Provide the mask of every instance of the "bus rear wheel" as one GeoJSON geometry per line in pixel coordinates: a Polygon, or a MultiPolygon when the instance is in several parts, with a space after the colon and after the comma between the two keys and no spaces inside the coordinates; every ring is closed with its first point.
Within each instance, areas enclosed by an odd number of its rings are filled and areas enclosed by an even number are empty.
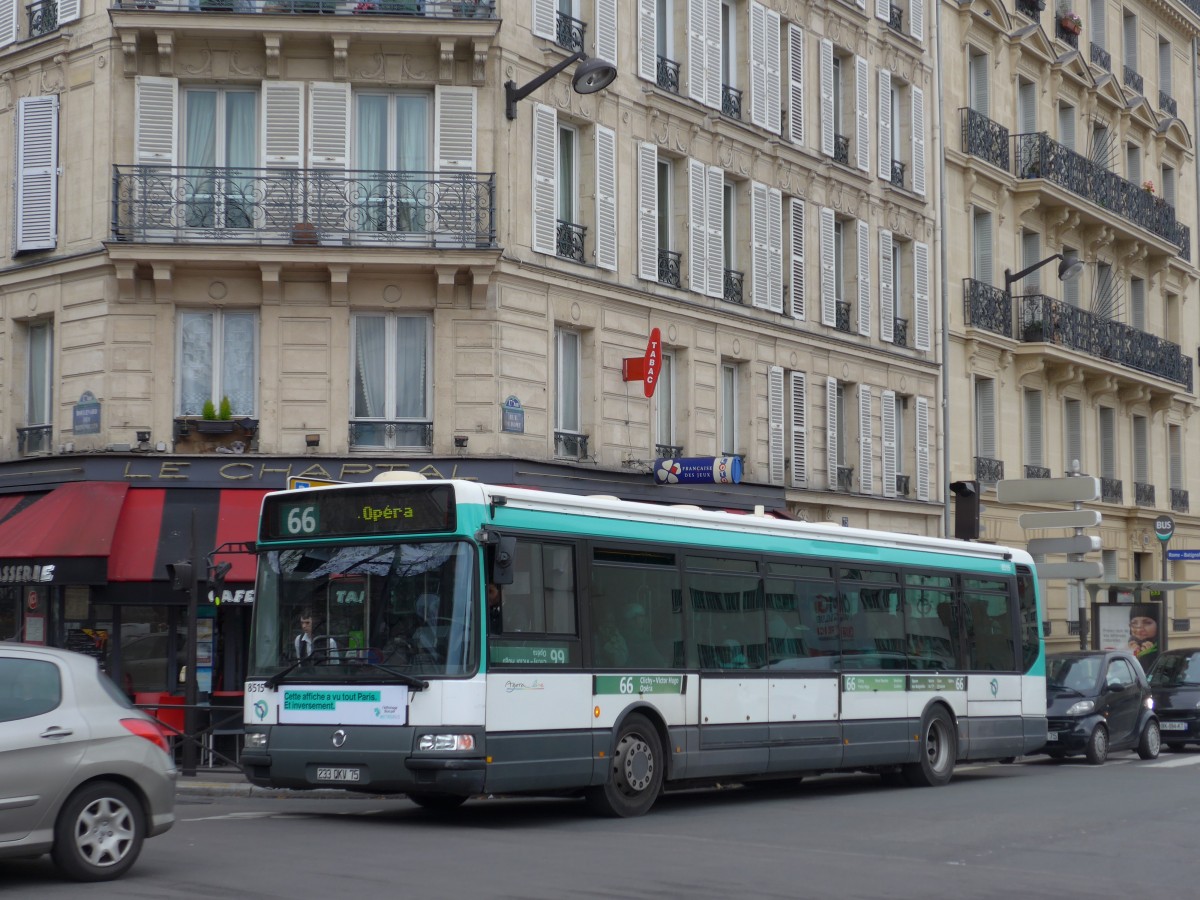
{"type": "Polygon", "coordinates": [[[906,765],[903,770],[910,785],[925,787],[941,786],[949,782],[953,774],[956,758],[956,737],[952,719],[942,707],[935,707],[926,714],[921,724],[920,758],[918,762],[906,765]]]}
{"type": "Polygon", "coordinates": [[[664,759],[661,742],[654,726],[644,716],[632,715],[622,724],[611,760],[607,779],[603,785],[591,788],[585,793],[590,809],[600,814],[613,817],[631,817],[643,815],[651,808],[662,788],[664,759]]]}

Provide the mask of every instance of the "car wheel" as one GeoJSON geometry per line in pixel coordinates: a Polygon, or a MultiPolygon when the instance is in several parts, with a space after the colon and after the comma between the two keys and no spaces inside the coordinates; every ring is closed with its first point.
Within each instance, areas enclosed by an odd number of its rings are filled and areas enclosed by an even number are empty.
{"type": "Polygon", "coordinates": [[[1144,760],[1150,760],[1158,757],[1161,749],[1161,736],[1159,724],[1156,719],[1149,719],[1140,737],[1137,749],[1139,757],[1144,760]]]}
{"type": "Polygon", "coordinates": [[[107,881],[122,876],[133,864],[139,855],[145,836],[144,815],[140,803],[128,789],[112,782],[98,782],[84,786],[68,799],[60,812],[55,825],[55,837],[52,854],[55,863],[70,877],[79,881],[107,881]]]}
{"type": "Polygon", "coordinates": [[[1087,761],[1093,765],[1102,765],[1106,760],[1108,753],[1108,736],[1106,728],[1102,725],[1097,725],[1090,736],[1087,744],[1086,753],[1087,761]]]}
{"type": "Polygon", "coordinates": [[[418,792],[408,792],[406,795],[412,802],[425,809],[442,812],[447,812],[457,809],[467,801],[467,797],[463,796],[418,792]]]}
{"type": "Polygon", "coordinates": [[[657,731],[647,719],[640,715],[631,715],[621,727],[605,784],[589,789],[586,795],[589,805],[595,812],[611,817],[632,817],[642,815],[648,811],[660,793],[664,777],[662,748],[657,731]]]}
{"type": "Polygon", "coordinates": [[[946,784],[952,776],[956,759],[956,737],[952,721],[946,711],[940,707],[934,707],[923,719],[921,730],[920,759],[917,763],[905,765],[903,770],[909,783],[914,786],[940,786],[946,784]]]}

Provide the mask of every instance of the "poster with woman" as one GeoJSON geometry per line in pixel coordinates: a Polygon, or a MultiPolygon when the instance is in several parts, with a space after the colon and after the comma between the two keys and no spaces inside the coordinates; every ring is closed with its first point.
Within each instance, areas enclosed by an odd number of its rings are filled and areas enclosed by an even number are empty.
{"type": "Polygon", "coordinates": [[[1097,646],[1104,649],[1127,649],[1137,657],[1147,672],[1158,655],[1160,648],[1159,634],[1161,613],[1161,605],[1154,603],[1132,603],[1134,604],[1098,605],[1095,609],[1098,634],[1097,646]]]}

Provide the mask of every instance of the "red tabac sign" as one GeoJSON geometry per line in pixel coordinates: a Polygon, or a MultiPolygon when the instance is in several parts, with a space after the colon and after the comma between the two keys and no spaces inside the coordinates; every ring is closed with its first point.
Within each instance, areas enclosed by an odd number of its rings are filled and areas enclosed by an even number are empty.
{"type": "Polygon", "coordinates": [[[638,380],[644,381],[644,393],[647,398],[652,397],[657,383],[662,362],[661,337],[659,328],[653,328],[650,334],[645,353],[643,358],[627,358],[623,360],[623,380],[627,382],[638,380]]]}

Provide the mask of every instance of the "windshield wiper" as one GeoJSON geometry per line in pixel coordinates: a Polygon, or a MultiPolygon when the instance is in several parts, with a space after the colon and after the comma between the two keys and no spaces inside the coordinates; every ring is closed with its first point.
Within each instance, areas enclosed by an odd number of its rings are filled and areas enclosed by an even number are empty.
{"type": "Polygon", "coordinates": [[[303,659],[297,660],[279,672],[266,679],[266,686],[272,690],[276,690],[278,686],[282,681],[284,677],[300,667],[314,662],[318,662],[328,657],[329,653],[328,649],[315,649],[307,658],[303,659]]]}
{"type": "Polygon", "coordinates": [[[429,688],[429,682],[382,664],[359,658],[353,658],[345,661],[347,665],[354,666],[371,667],[394,677],[402,683],[414,690],[423,690],[429,688]]]}
{"type": "Polygon", "coordinates": [[[1048,687],[1057,690],[1070,693],[1077,696],[1084,696],[1084,694],[1078,690],[1065,685],[1049,684],[1048,687]]]}

